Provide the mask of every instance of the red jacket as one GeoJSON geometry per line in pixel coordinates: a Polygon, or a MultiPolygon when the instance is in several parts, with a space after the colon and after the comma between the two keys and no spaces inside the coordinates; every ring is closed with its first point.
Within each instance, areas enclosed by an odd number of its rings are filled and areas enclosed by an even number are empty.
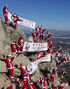
{"type": "Polygon", "coordinates": [[[62,53],[62,47],[60,45],[58,48],[58,53],[62,53]]]}
{"type": "Polygon", "coordinates": [[[13,52],[17,52],[16,48],[17,44],[13,43],[11,43],[11,51],[13,52]]]}
{"type": "Polygon", "coordinates": [[[3,9],[3,14],[6,15],[7,15],[7,10],[9,9],[5,6],[3,9]]]}
{"type": "Polygon", "coordinates": [[[46,82],[45,78],[42,78],[40,79],[36,82],[41,83],[41,86],[39,87],[44,88],[46,87],[45,81],[46,82]]]}
{"type": "Polygon", "coordinates": [[[23,75],[27,73],[25,69],[24,70],[24,66],[20,66],[16,67],[19,68],[21,70],[21,74],[23,74],[23,75]]]}
{"type": "Polygon", "coordinates": [[[35,29],[37,32],[38,34],[40,31],[39,27],[35,28],[35,29]]]}
{"type": "Polygon", "coordinates": [[[32,32],[33,38],[37,37],[36,36],[36,32],[32,32]]]}
{"type": "Polygon", "coordinates": [[[7,69],[11,69],[14,68],[13,64],[11,63],[15,58],[16,57],[11,57],[11,59],[7,58],[4,59],[6,63],[6,67],[7,69]]]}
{"type": "Polygon", "coordinates": [[[45,30],[46,29],[40,31],[41,33],[39,34],[43,35],[45,30]]]}
{"type": "Polygon", "coordinates": [[[49,48],[52,48],[53,46],[53,42],[51,41],[50,45],[49,43],[49,48]]]}
{"type": "Polygon", "coordinates": [[[17,24],[17,21],[21,21],[21,19],[17,18],[16,18],[13,20],[14,24],[17,24]]]}
{"type": "Polygon", "coordinates": [[[51,33],[48,32],[47,35],[48,39],[49,38],[51,37],[51,33]]]}

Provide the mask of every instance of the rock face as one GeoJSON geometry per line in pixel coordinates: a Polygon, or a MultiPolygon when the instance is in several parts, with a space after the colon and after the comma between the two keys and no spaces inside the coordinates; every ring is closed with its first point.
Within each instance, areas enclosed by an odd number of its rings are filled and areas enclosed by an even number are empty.
{"type": "Polygon", "coordinates": [[[3,53],[10,51],[10,45],[12,41],[17,42],[17,39],[21,36],[23,36],[25,42],[27,39],[27,38],[24,32],[19,28],[15,31],[12,27],[10,27],[5,24],[4,23],[1,17],[0,18],[0,54],[3,53]]]}

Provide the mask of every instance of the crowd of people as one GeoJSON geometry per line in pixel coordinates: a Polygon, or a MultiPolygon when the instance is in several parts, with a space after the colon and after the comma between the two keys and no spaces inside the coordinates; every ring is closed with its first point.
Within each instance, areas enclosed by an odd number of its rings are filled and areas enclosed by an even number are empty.
{"type": "MultiPolygon", "coordinates": [[[[48,65],[49,70],[46,69],[47,72],[44,71],[42,74],[43,77],[38,80],[35,82],[34,83],[31,77],[35,75],[35,73],[31,74],[29,72],[27,69],[27,66],[24,66],[24,65],[23,61],[18,67],[18,65],[16,66],[18,70],[19,69],[21,71],[21,75],[20,76],[22,77],[15,77],[14,72],[14,67],[15,67],[12,62],[12,61],[16,59],[16,57],[17,56],[13,57],[10,55],[4,57],[4,61],[6,62],[6,67],[8,71],[9,79],[11,82],[11,84],[15,82],[16,82],[17,85],[17,81],[20,85],[21,89],[40,89],[38,88],[43,89],[64,89],[64,85],[66,85],[69,83],[66,81],[61,80],[65,77],[63,76],[66,76],[66,71],[63,67],[62,69],[61,66],[62,64],[67,62],[67,60],[65,56],[63,55],[63,51],[61,45],[58,46],[58,50],[55,50],[54,43],[51,39],[50,41],[52,35],[51,34],[49,31],[47,31],[46,36],[44,39],[44,34],[46,30],[47,29],[43,29],[42,26],[38,27],[40,26],[36,27],[34,32],[32,32],[32,34],[34,42],[36,42],[36,40],[41,39],[39,40],[43,40],[43,41],[48,43],[48,49],[47,51],[46,50],[44,55],[44,52],[39,52],[39,50],[37,54],[38,54],[37,59],[39,59],[45,56],[47,52],[48,54],[49,52],[51,55],[51,59],[49,67],[48,65]],[[55,77],[57,73],[59,79],[58,81],[60,82],[59,85],[56,85],[55,82],[55,77]],[[56,62],[57,69],[52,66],[51,65],[52,61],[53,62],[53,60],[56,62]],[[55,59],[53,59],[53,54],[54,56],[55,54],[55,59]],[[39,88],[36,87],[38,86],[39,88]],[[46,86],[51,86],[49,87],[46,86]]],[[[19,37],[19,38],[17,42],[16,44],[16,42],[12,42],[10,46],[11,48],[11,52],[16,55],[17,55],[17,53],[23,53],[23,49],[24,43],[23,37],[19,37]]],[[[21,21],[21,19],[19,19],[19,18],[16,14],[12,14],[12,18],[13,22],[9,23],[8,24],[8,19],[7,15],[8,5],[7,5],[3,8],[3,12],[5,19],[5,23],[9,25],[9,26],[13,24],[14,24],[15,29],[17,29],[17,21],[21,21]]],[[[6,89],[13,89],[13,88],[12,84],[11,86],[6,89]]]]}
{"type": "Polygon", "coordinates": [[[8,26],[12,26],[16,31],[17,28],[17,23],[18,21],[22,21],[16,13],[11,13],[12,17],[11,15],[12,22],[8,23],[8,5],[7,3],[5,7],[4,5],[3,12],[5,20],[5,22],[8,26]]]}

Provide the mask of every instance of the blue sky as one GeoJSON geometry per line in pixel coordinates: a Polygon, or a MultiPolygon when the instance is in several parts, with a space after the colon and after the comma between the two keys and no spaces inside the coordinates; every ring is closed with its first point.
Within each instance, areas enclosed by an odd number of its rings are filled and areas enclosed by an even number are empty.
{"type": "Polygon", "coordinates": [[[42,25],[46,27],[47,25],[48,29],[66,30],[70,30],[70,0],[0,0],[0,14],[2,14],[2,10],[5,4],[8,2],[8,6],[9,10],[7,11],[14,12],[15,12],[20,16],[26,19],[28,19],[36,22],[37,24],[38,25],[42,25]]]}

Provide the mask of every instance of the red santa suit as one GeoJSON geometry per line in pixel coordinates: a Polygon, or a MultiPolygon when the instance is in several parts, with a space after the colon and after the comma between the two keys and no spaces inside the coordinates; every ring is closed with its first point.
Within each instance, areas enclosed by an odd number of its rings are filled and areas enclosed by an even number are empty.
{"type": "Polygon", "coordinates": [[[47,29],[42,30],[44,29],[41,29],[40,34],[40,39],[43,39],[44,31],[47,29]]]}
{"type": "Polygon", "coordinates": [[[14,67],[12,63],[12,61],[16,58],[14,57],[9,58],[11,59],[7,58],[4,59],[6,63],[6,67],[8,70],[10,77],[13,78],[13,71],[14,67]]]}
{"type": "Polygon", "coordinates": [[[34,42],[36,42],[36,32],[32,32],[32,37],[33,35],[34,42]]]}
{"type": "Polygon", "coordinates": [[[7,89],[13,89],[13,86],[11,84],[8,88],[7,86],[7,89]]]}
{"type": "Polygon", "coordinates": [[[5,23],[9,22],[8,21],[7,12],[8,9],[7,6],[4,6],[3,11],[3,12],[5,19],[5,23]]]}
{"type": "Polygon", "coordinates": [[[50,89],[59,89],[57,87],[53,87],[50,89]]]}
{"type": "Polygon", "coordinates": [[[34,86],[33,82],[31,78],[34,74],[28,74],[28,88],[31,89],[31,85],[33,89],[36,89],[35,84],[34,86]]]}
{"type": "Polygon", "coordinates": [[[22,20],[18,17],[18,16],[13,14],[12,16],[13,18],[13,22],[12,22],[8,24],[9,26],[13,24],[14,26],[16,30],[17,28],[17,22],[22,20]]]}
{"type": "Polygon", "coordinates": [[[48,42],[49,43],[51,35],[51,33],[49,32],[47,32],[48,42]]]}
{"type": "Polygon", "coordinates": [[[61,62],[63,63],[67,61],[65,56],[63,56],[61,62]]]}
{"type": "Polygon", "coordinates": [[[58,50],[59,51],[57,52],[62,54],[62,48],[59,44],[58,50]]]}
{"type": "Polygon", "coordinates": [[[25,67],[23,66],[18,66],[17,69],[18,67],[21,71],[21,73],[24,83],[24,87],[26,87],[28,83],[28,74],[25,67]]]}
{"type": "Polygon", "coordinates": [[[11,52],[16,53],[17,52],[16,48],[16,44],[12,42],[11,45],[11,52]]]}
{"type": "Polygon", "coordinates": [[[54,73],[52,73],[50,79],[53,84],[54,82],[54,73]]]}
{"type": "Polygon", "coordinates": [[[21,88],[24,89],[28,89],[28,84],[24,82],[24,80],[17,78],[16,77],[16,81],[17,81],[22,84],[21,88]]]}
{"type": "Polygon", "coordinates": [[[40,31],[39,25],[36,29],[35,27],[36,32],[39,33],[40,31]]]}
{"type": "Polygon", "coordinates": [[[20,37],[18,40],[18,44],[20,48],[21,53],[23,49],[23,41],[24,43],[23,37],[20,37]]]}
{"type": "Polygon", "coordinates": [[[43,53],[39,53],[39,50],[37,54],[38,55],[37,59],[39,59],[43,57],[44,57],[43,53]]]}
{"type": "Polygon", "coordinates": [[[52,48],[53,46],[53,42],[51,41],[49,45],[49,48],[52,48]]]}
{"type": "Polygon", "coordinates": [[[58,86],[58,89],[64,89],[64,84],[62,82],[61,86],[58,86]]]}
{"type": "Polygon", "coordinates": [[[37,83],[41,83],[40,88],[41,89],[46,89],[46,83],[45,85],[46,79],[45,78],[41,78],[41,79],[37,81],[37,83]]]}

